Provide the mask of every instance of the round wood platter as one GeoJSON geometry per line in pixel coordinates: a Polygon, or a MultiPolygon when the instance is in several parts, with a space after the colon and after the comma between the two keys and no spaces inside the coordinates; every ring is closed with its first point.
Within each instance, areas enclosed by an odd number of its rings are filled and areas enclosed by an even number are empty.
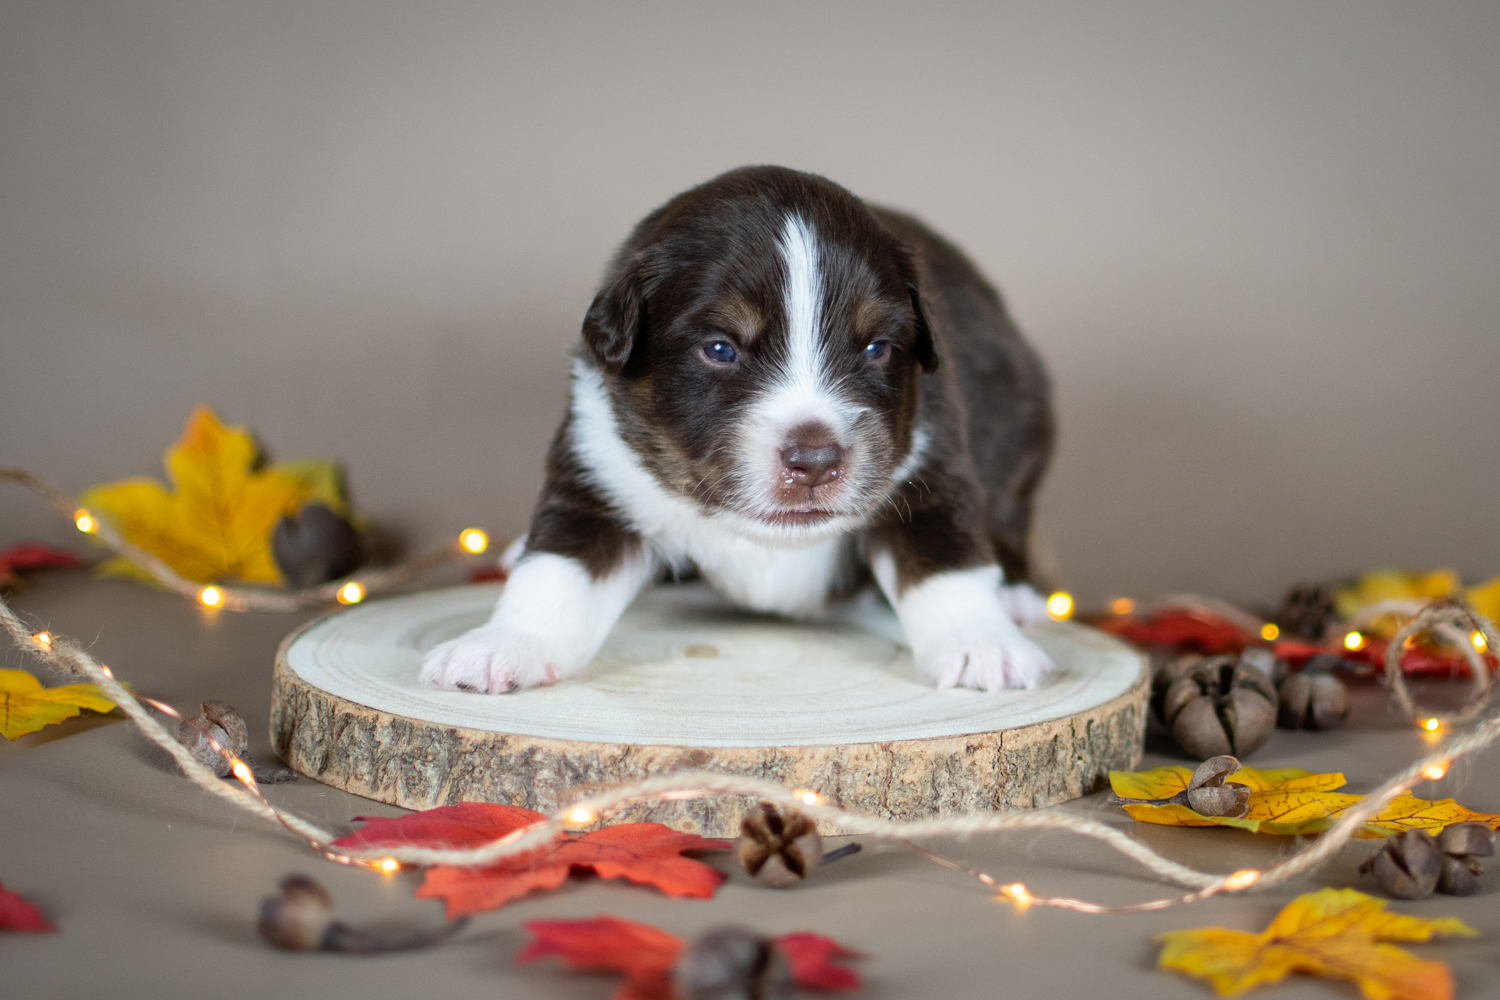
{"type": "MultiPolygon", "coordinates": [[[[1045,622],[1025,629],[1059,665],[1040,690],[1024,691],[937,690],[916,673],[893,612],[872,592],[819,623],[796,622],[735,610],[700,586],[665,586],[643,593],[615,627],[600,654],[584,671],[550,687],[497,695],[431,690],[418,682],[423,652],[489,618],[501,585],[481,585],[432,591],[364,604],[309,624],[289,635],[277,653],[271,719],[273,744],[286,763],[315,779],[366,797],[414,809],[472,801],[506,802],[550,813],[592,790],[689,768],[744,775],[816,790],[842,808],[901,819],[1045,806],[1092,792],[1104,784],[1109,770],[1134,768],[1143,752],[1149,674],[1143,657],[1101,632],[1073,623],[1045,622]]],[[[656,821],[708,836],[735,836],[749,799],[679,800],[633,807],[620,819],[656,821]]]]}

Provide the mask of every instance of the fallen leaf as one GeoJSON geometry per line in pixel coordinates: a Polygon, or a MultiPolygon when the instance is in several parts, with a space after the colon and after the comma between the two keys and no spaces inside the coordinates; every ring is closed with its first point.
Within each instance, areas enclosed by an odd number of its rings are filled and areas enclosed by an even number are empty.
{"type": "Polygon", "coordinates": [[[39,680],[26,671],[0,669],[0,734],[11,740],[80,714],[83,709],[101,712],[110,712],[115,706],[96,684],[82,683],[47,689],[39,680]]]}
{"type": "MultiPolygon", "coordinates": [[[[1174,826],[1229,826],[1272,835],[1303,835],[1317,833],[1332,827],[1341,813],[1364,796],[1332,791],[1347,784],[1342,773],[1317,774],[1294,768],[1263,770],[1245,767],[1226,779],[1250,787],[1249,808],[1245,817],[1201,816],[1182,801],[1168,801],[1184,794],[1194,772],[1186,767],[1170,766],[1142,772],[1110,772],[1111,787],[1126,812],[1137,821],[1174,826]]],[[[1472,812],[1451,799],[1428,801],[1405,795],[1395,798],[1365,825],[1361,838],[1380,838],[1412,827],[1436,831],[1449,824],[1466,821],[1486,822],[1492,829],[1500,827],[1500,815],[1472,812]]]]}
{"type": "MultiPolygon", "coordinates": [[[[1335,595],[1335,611],[1343,620],[1349,620],[1369,605],[1391,600],[1426,601],[1448,596],[1460,591],[1462,587],[1460,576],[1452,568],[1441,568],[1436,570],[1412,572],[1385,569],[1367,572],[1349,585],[1339,588],[1335,595]]],[[[1386,639],[1399,628],[1397,624],[1385,632],[1386,639]]]]}
{"type": "Polygon", "coordinates": [[[834,963],[833,959],[859,959],[867,956],[845,947],[833,939],[807,932],[797,932],[774,939],[774,944],[787,960],[794,983],[804,989],[831,992],[860,989],[863,982],[856,971],[834,963]]]}
{"type": "Polygon", "coordinates": [[[18,894],[5,888],[0,882],[0,930],[31,932],[55,933],[58,929],[48,921],[35,906],[18,894]]]}
{"type": "Polygon", "coordinates": [[[82,564],[77,554],[38,543],[20,543],[0,552],[0,589],[15,587],[23,582],[17,571],[50,568],[73,568],[82,564]]]}
{"type": "Polygon", "coordinates": [[[1410,795],[1401,795],[1394,799],[1368,822],[1361,836],[1366,839],[1381,837],[1411,829],[1423,829],[1435,834],[1448,825],[1463,822],[1482,822],[1493,830],[1500,827],[1500,814],[1490,814],[1471,811],[1452,798],[1434,801],[1422,800],[1410,795]]]}
{"type": "MultiPolygon", "coordinates": [[[[445,899],[449,919],[494,909],[535,890],[557,888],[575,869],[590,870],[602,878],[617,878],[652,886],[671,896],[708,898],[725,878],[716,868],[681,855],[683,851],[728,850],[732,842],[679,833],[657,823],[616,824],[581,835],[561,834],[547,847],[482,868],[435,867],[429,870],[417,897],[445,899]]],[[[370,819],[366,828],[335,842],[336,847],[366,848],[403,846],[464,847],[493,840],[546,818],[543,814],[516,806],[476,803],[466,803],[395,818],[370,819]]]]}
{"type": "Polygon", "coordinates": [[[1158,966],[1208,981],[1220,996],[1234,996],[1258,986],[1276,983],[1294,971],[1355,981],[1367,997],[1407,1000],[1450,1000],[1453,986],[1451,973],[1443,963],[1426,961],[1382,941],[1424,942],[1436,935],[1476,936],[1476,932],[1455,918],[1429,920],[1385,911],[1386,902],[1349,889],[1326,889],[1299,897],[1281,911],[1266,930],[1259,934],[1216,927],[1168,932],[1155,938],[1163,945],[1158,966]]]}
{"type": "MultiPolygon", "coordinates": [[[[96,516],[104,518],[129,541],[158,556],[184,578],[203,583],[234,579],[255,583],[281,584],[282,576],[271,553],[271,534],[280,516],[296,513],[307,501],[320,501],[341,515],[347,513],[341,475],[333,463],[311,461],[258,469],[259,452],[252,436],[242,428],[225,427],[207,406],[196,407],[179,440],[163,455],[172,489],[152,479],[138,478],[94,486],[81,495],[80,503],[96,516]]],[[[98,572],[152,580],[147,572],[119,555],[104,562],[98,572]]]]}
{"type": "MultiPolygon", "coordinates": [[[[523,963],[554,955],[575,971],[615,971],[627,976],[613,1000],[673,1000],[677,995],[671,974],[687,944],[683,939],[652,926],[607,915],[597,915],[591,919],[531,921],[523,925],[534,937],[516,956],[523,963]]],[[[863,984],[854,970],[835,964],[834,959],[853,959],[865,957],[832,939],[808,932],[797,932],[770,940],[773,947],[783,954],[794,985],[803,989],[826,992],[858,990],[863,984]]]]}
{"type": "Polygon", "coordinates": [[[527,963],[546,956],[556,956],[571,968],[579,971],[623,973],[627,979],[615,995],[615,1000],[665,1000],[675,995],[670,974],[686,945],[681,938],[652,926],[607,915],[597,915],[591,919],[575,920],[529,921],[523,925],[534,937],[515,957],[518,962],[527,963]]]}
{"type": "Polygon", "coordinates": [[[1113,616],[1093,622],[1094,626],[1142,647],[1167,646],[1193,650],[1209,655],[1240,652],[1248,646],[1260,644],[1260,638],[1225,618],[1205,609],[1164,608],[1147,614],[1113,616]]]}

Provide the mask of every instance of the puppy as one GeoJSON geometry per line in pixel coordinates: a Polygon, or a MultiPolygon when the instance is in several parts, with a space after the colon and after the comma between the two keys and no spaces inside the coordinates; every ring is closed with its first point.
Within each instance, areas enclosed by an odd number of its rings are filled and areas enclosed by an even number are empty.
{"type": "Polygon", "coordinates": [[[557,681],[587,665],[641,587],[665,573],[696,573],[742,607],[807,618],[874,579],[898,615],[919,671],[941,687],[1035,687],[1051,664],[1011,619],[1044,616],[1037,592],[1024,585],[1033,496],[1049,459],[1054,432],[1047,377],[993,289],[958,249],[911,217],[870,206],[827,179],[778,167],[738,169],[680,195],[641,221],[616,255],[582,325],[582,346],[573,364],[570,408],[549,451],[544,486],[520,557],[490,622],[428,652],[421,679],[438,687],[497,693],[557,681]]]}

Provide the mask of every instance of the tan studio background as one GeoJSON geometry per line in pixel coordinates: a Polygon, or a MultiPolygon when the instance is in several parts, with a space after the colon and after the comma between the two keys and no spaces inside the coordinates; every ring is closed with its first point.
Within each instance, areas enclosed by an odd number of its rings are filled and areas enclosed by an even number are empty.
{"type": "MultiPolygon", "coordinates": [[[[119,476],[160,473],[160,454],[199,400],[257,431],[279,457],[342,456],[361,507],[416,543],[477,523],[502,536],[524,531],[547,440],[563,407],[566,356],[606,256],[635,220],[676,192],[732,166],[765,161],[825,173],[865,197],[918,212],[962,244],[998,283],[1055,377],[1063,436],[1042,509],[1070,582],[1086,600],[1190,588],[1242,600],[1273,600],[1287,583],[1385,564],[1454,565],[1470,578],[1500,572],[1494,452],[1499,425],[1500,7],[1492,3],[956,3],[952,4],[170,3],[9,0],[0,10],[0,458],[74,489],[119,476]]],[[[34,498],[11,486],[0,501],[0,540],[78,541],[34,498]]]]}

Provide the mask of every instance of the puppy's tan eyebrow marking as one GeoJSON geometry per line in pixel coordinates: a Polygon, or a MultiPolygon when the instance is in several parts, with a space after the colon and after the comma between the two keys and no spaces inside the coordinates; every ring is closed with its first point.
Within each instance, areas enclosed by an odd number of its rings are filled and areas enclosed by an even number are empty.
{"type": "Polygon", "coordinates": [[[714,312],[719,320],[744,343],[748,343],[756,338],[763,328],[763,320],[760,310],[748,300],[739,296],[732,296],[716,306],[714,312]]]}
{"type": "Polygon", "coordinates": [[[854,331],[861,339],[867,339],[887,332],[902,320],[902,311],[900,306],[879,294],[860,293],[855,303],[852,318],[854,331]]]}

